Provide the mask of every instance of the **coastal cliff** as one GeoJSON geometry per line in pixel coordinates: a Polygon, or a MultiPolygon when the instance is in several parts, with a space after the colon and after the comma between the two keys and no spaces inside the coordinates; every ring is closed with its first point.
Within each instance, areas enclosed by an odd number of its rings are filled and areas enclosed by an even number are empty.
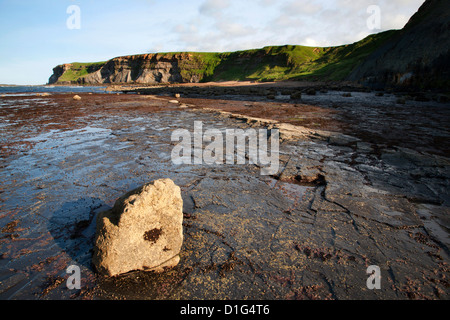
{"type": "Polygon", "coordinates": [[[105,62],[92,64],[86,63],[79,63],[65,64],[55,67],[53,75],[49,78],[49,84],[64,84],[68,82],[74,84],[116,84],[131,83],[148,84],[171,83],[194,83],[206,81],[270,81],[293,80],[344,80],[357,64],[361,62],[373,49],[392,36],[395,31],[388,31],[379,34],[371,35],[360,41],[352,44],[326,48],[293,45],[277,46],[268,46],[264,48],[222,53],[201,52],[161,53],[117,57],[105,62]]]}
{"type": "Polygon", "coordinates": [[[348,79],[352,81],[358,81],[371,87],[398,86],[402,87],[431,88],[443,88],[448,90],[450,86],[450,8],[448,0],[427,0],[410,19],[403,29],[398,32],[372,53],[349,75],[348,79]]]}
{"type": "Polygon", "coordinates": [[[279,46],[270,46],[259,49],[220,53],[183,52],[175,53],[161,53],[116,57],[106,62],[65,64],[55,67],[48,84],[117,84],[132,83],[141,84],[180,83],[233,80],[238,81],[274,81],[291,80],[350,81],[360,83],[370,87],[398,87],[447,89],[450,85],[449,63],[450,59],[450,7],[446,0],[427,0],[411,18],[403,29],[387,31],[372,35],[352,44],[326,48],[291,45],[279,46]]]}
{"type": "Polygon", "coordinates": [[[202,79],[200,75],[188,70],[199,68],[202,61],[192,54],[186,53],[168,53],[166,54],[148,54],[118,57],[108,61],[98,70],[80,78],[79,82],[85,84],[112,83],[144,83],[148,84],[163,83],[198,82],[202,79]]]}
{"type": "Polygon", "coordinates": [[[165,53],[147,54],[117,57],[105,62],[89,63],[75,63],[58,65],[53,70],[53,74],[49,80],[49,84],[101,84],[124,83],[139,83],[146,84],[169,83],[198,82],[202,80],[208,74],[209,64],[215,61],[209,62],[208,56],[215,56],[218,54],[200,53],[184,53],[165,53]]]}

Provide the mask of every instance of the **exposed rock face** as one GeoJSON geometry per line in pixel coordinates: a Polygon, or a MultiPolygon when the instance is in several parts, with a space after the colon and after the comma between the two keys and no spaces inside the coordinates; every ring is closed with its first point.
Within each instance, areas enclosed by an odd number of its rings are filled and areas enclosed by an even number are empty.
{"type": "Polygon", "coordinates": [[[182,72],[180,64],[188,64],[191,62],[195,63],[193,57],[187,53],[181,53],[179,54],[149,54],[118,57],[110,60],[99,70],[90,74],[79,80],[85,84],[114,83],[143,83],[150,84],[165,83],[188,82],[198,82],[200,79],[194,75],[182,72]]]}
{"type": "Polygon", "coordinates": [[[450,77],[450,10],[448,0],[427,0],[411,18],[404,28],[398,32],[382,46],[369,55],[365,61],[350,74],[349,80],[362,81],[366,84],[378,87],[389,85],[409,87],[440,87],[444,88],[448,85],[450,77]]]}
{"type": "MultiPolygon", "coordinates": [[[[198,57],[184,51],[183,53],[151,54],[146,54],[117,57],[108,61],[102,65],[96,64],[87,67],[87,75],[79,77],[76,81],[71,81],[81,84],[96,84],[119,83],[142,83],[149,84],[168,83],[191,82],[199,82],[202,78],[202,74],[195,71],[200,68],[204,62],[198,61],[198,57]]],[[[53,70],[53,74],[49,79],[49,84],[62,83],[60,79],[62,75],[72,67],[72,64],[65,64],[57,66],[53,70]]]]}
{"type": "Polygon", "coordinates": [[[97,221],[97,231],[93,258],[93,262],[98,272],[104,275],[113,276],[135,270],[145,270],[162,271],[166,268],[174,267],[178,264],[183,238],[182,219],[183,221],[181,190],[169,179],[161,179],[142,186],[126,194],[117,200],[113,208],[108,211],[99,214],[97,221]]]}
{"type": "Polygon", "coordinates": [[[54,68],[53,69],[53,73],[51,77],[49,79],[49,84],[51,84],[56,83],[61,76],[68,70],[71,68],[72,64],[61,64],[63,65],[59,65],[54,68]]]}
{"type": "MultiPolygon", "coordinates": [[[[73,77],[62,77],[71,68],[71,64],[60,65],[53,69],[54,73],[49,80],[49,84],[69,82],[83,84],[134,83],[149,84],[199,82],[203,80],[211,81],[230,80],[303,80],[347,80],[361,83],[375,88],[396,87],[446,89],[450,84],[450,7],[447,0],[427,0],[419,9],[402,30],[381,32],[378,37],[369,36],[345,49],[350,51],[343,55],[342,46],[325,48],[316,48],[310,53],[316,60],[311,61],[308,55],[297,61],[299,54],[294,54],[295,46],[266,47],[261,49],[239,51],[231,53],[215,53],[211,55],[190,52],[146,54],[118,57],[103,63],[97,63],[82,69],[68,74],[73,77]],[[314,74],[309,78],[300,77],[304,70],[302,66],[308,61],[309,68],[315,65],[314,61],[320,62],[329,58],[331,69],[336,68],[340,72],[321,74],[314,74]],[[290,69],[291,77],[280,78],[269,71],[276,66],[290,69]],[[257,70],[267,70],[255,78],[255,74],[257,70]],[[351,64],[353,68],[346,68],[339,65],[351,64]],[[338,61],[334,61],[336,54],[340,57],[338,61]]],[[[271,99],[277,95],[269,91],[266,96],[271,99]]],[[[306,94],[315,96],[315,91],[311,88],[306,94]]],[[[292,99],[300,99],[295,94],[292,99]]]]}

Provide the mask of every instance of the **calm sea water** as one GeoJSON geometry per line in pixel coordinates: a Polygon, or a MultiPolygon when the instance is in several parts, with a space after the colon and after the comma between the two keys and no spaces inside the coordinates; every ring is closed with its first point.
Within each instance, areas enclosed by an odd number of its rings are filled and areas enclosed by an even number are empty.
{"type": "Polygon", "coordinates": [[[43,92],[52,93],[82,93],[86,92],[101,93],[109,93],[105,91],[106,87],[94,86],[0,86],[0,94],[14,94],[37,93],[45,93],[43,92]]]}

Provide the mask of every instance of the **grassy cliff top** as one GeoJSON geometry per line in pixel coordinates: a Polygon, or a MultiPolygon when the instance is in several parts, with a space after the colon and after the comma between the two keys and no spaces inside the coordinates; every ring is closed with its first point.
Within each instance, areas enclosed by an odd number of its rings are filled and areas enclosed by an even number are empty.
{"type": "Polygon", "coordinates": [[[94,72],[100,69],[104,66],[106,62],[83,63],[77,62],[76,62],[69,64],[71,65],[69,69],[64,72],[62,76],[58,79],[58,82],[67,82],[76,81],[81,78],[82,78],[90,73],[94,72]]]}
{"type": "MultiPolygon", "coordinates": [[[[151,55],[138,55],[126,57],[119,57],[114,59],[124,59],[132,57],[134,59],[156,59],[156,56],[166,59],[178,59],[178,65],[180,74],[187,79],[194,76],[201,81],[226,81],[233,80],[242,81],[246,80],[259,81],[304,80],[344,80],[357,65],[372,52],[393,35],[397,31],[388,31],[372,35],[352,44],[333,47],[310,47],[297,45],[269,46],[259,49],[255,49],[232,52],[170,52],[151,55]]],[[[75,63],[58,78],[58,82],[69,81],[75,82],[89,74],[102,68],[107,62],[96,62],[94,63],[75,63]]]]}

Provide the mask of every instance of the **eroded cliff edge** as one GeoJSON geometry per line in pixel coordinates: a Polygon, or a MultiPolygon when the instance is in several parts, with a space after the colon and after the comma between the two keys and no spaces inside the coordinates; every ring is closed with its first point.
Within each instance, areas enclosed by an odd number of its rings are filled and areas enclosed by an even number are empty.
{"type": "Polygon", "coordinates": [[[249,80],[254,81],[273,81],[290,80],[351,81],[378,88],[392,87],[447,90],[450,85],[449,63],[450,59],[450,8],[446,0],[427,0],[411,18],[403,29],[387,31],[371,35],[355,43],[334,47],[309,47],[293,45],[277,46],[270,46],[259,49],[220,53],[202,52],[156,53],[117,57],[106,62],[65,64],[55,67],[48,84],[92,84],[129,83],[148,84],[171,83],[193,83],[205,81],[249,80]]]}
{"type": "Polygon", "coordinates": [[[361,82],[371,87],[398,86],[409,86],[421,88],[448,88],[450,84],[450,8],[448,0],[427,0],[411,18],[404,28],[371,53],[350,75],[348,79],[361,82]]]}
{"type": "Polygon", "coordinates": [[[198,66],[199,59],[188,53],[169,53],[167,54],[147,54],[117,57],[103,63],[98,63],[94,66],[89,63],[79,63],[59,65],[53,69],[53,74],[49,80],[49,84],[58,83],[98,84],[107,83],[131,83],[131,82],[152,84],[159,83],[197,82],[201,80],[197,74],[187,71],[198,66]]]}

